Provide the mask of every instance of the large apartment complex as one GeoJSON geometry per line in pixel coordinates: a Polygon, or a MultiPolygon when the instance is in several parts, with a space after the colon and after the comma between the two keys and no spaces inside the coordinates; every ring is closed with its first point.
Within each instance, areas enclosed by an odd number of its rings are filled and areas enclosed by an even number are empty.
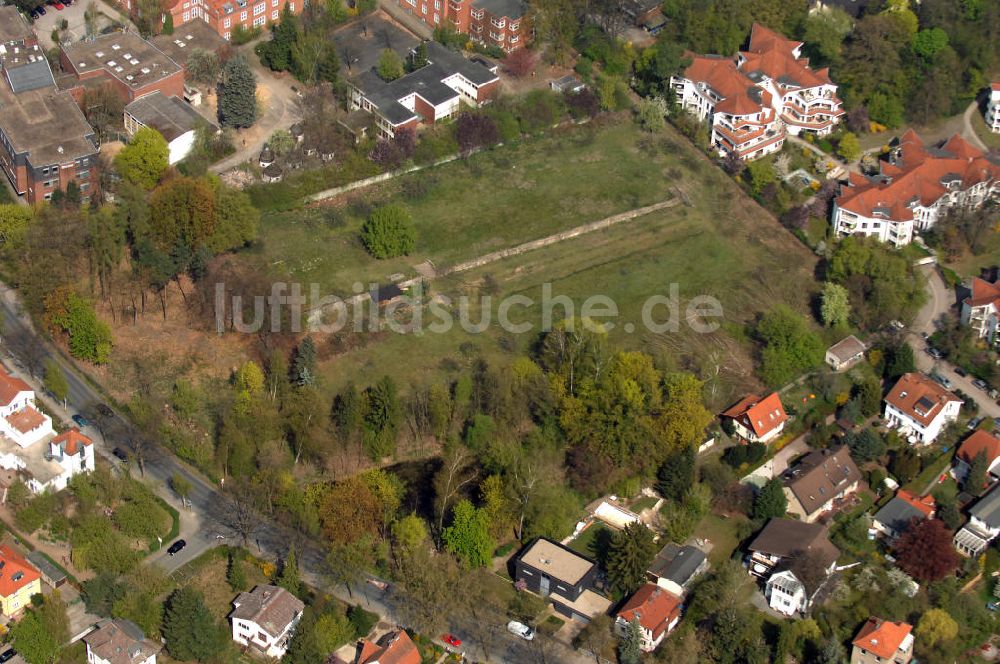
{"type": "Polygon", "coordinates": [[[752,29],[748,50],[739,53],[735,59],[707,55],[691,55],[692,62],[682,75],[671,77],[671,86],[680,105],[712,126],[711,142],[721,155],[733,154],[742,159],[752,159],[781,150],[786,134],[799,135],[803,133],[829,134],[845,113],[827,69],[812,70],[801,54],[802,43],[790,40],[758,23],[752,29]]]}
{"type": "Polygon", "coordinates": [[[911,243],[914,233],[930,229],[947,209],[958,206],[978,206],[1000,191],[1000,164],[956,134],[939,148],[928,147],[913,130],[908,130],[900,139],[887,161],[880,162],[880,171],[876,176],[867,177],[852,173],[835,201],[832,222],[838,234],[871,237],[898,247],[911,243]]]}
{"type": "Polygon", "coordinates": [[[397,0],[398,5],[408,13],[432,28],[448,28],[467,35],[475,41],[491,46],[495,46],[508,53],[523,47],[529,40],[531,32],[526,18],[527,6],[523,0],[397,0]]]}
{"type": "Polygon", "coordinates": [[[0,82],[0,166],[17,192],[30,203],[39,203],[50,199],[56,190],[65,190],[72,180],[78,185],[84,200],[88,199],[96,180],[95,171],[98,148],[93,131],[71,95],[57,89],[51,69],[31,30],[14,7],[0,7],[0,67],[4,80],[0,82]]]}

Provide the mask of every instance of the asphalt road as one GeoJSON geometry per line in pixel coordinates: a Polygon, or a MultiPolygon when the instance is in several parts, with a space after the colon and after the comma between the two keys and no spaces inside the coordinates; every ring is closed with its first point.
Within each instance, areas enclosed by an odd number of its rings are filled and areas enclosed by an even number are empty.
{"type": "MultiPolygon", "coordinates": [[[[229,526],[231,519],[230,502],[222,487],[216,485],[156,444],[146,444],[143,450],[144,479],[165,499],[179,509],[181,516],[181,536],[188,545],[173,557],[165,552],[169,543],[146,560],[147,564],[158,564],[168,575],[210,548],[227,541],[238,544],[236,533],[229,526]],[[187,479],[191,487],[185,507],[170,487],[170,480],[176,474],[187,479]]],[[[346,602],[361,603],[390,623],[399,624],[391,593],[384,592],[360,579],[352,585],[353,596],[342,586],[331,588],[323,574],[326,552],[321,543],[261,516],[259,529],[253,534],[250,548],[265,558],[277,559],[285,554],[292,543],[296,545],[303,579],[313,587],[322,588],[346,602]]],[[[6,340],[17,335],[31,335],[41,364],[52,358],[62,367],[68,383],[67,412],[93,413],[96,405],[105,401],[99,391],[77,372],[72,362],[34,332],[30,319],[21,314],[15,291],[0,283],[0,313],[3,317],[3,336],[6,340]]],[[[498,616],[491,660],[503,664],[524,664],[530,662],[580,664],[593,661],[554,639],[539,634],[530,644],[508,633],[505,628],[506,617],[498,616]]],[[[94,439],[97,452],[116,465],[120,463],[111,453],[115,447],[129,448],[133,429],[119,414],[109,418],[97,418],[85,431],[94,439]]],[[[448,630],[463,639],[465,652],[475,660],[486,661],[484,653],[469,637],[476,627],[468,615],[450,616],[448,630]]]]}
{"type": "Polygon", "coordinates": [[[945,360],[936,360],[927,354],[928,345],[921,335],[935,332],[934,320],[958,306],[954,290],[949,289],[934,266],[929,266],[927,272],[929,300],[916,317],[908,335],[908,340],[914,349],[917,368],[924,373],[937,373],[947,378],[951,383],[953,389],[958,389],[976,401],[980,416],[1000,417],[1000,406],[987,393],[972,385],[972,378],[968,376],[963,377],[956,373],[953,365],[945,360]]]}

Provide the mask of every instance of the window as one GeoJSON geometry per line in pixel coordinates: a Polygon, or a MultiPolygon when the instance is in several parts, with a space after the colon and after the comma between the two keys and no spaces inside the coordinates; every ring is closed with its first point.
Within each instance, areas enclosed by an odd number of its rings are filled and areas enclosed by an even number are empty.
{"type": "Polygon", "coordinates": [[[226,41],[230,40],[231,34],[229,31],[226,31],[223,36],[226,41]]]}
{"type": "Polygon", "coordinates": [[[475,19],[479,20],[483,18],[484,14],[483,10],[479,10],[473,9],[471,13],[472,18],[475,19]]]}
{"type": "Polygon", "coordinates": [[[424,3],[422,6],[421,4],[421,13],[425,15],[427,14],[427,7],[424,3]]]}
{"type": "Polygon", "coordinates": [[[295,13],[295,3],[293,2],[289,2],[291,3],[288,3],[289,10],[293,13],[295,13]]]}
{"type": "Polygon", "coordinates": [[[506,24],[506,20],[503,18],[497,19],[492,17],[491,22],[494,27],[500,28],[504,28],[506,24]]]}
{"type": "Polygon", "coordinates": [[[185,11],[182,15],[182,19],[185,23],[186,22],[190,20],[190,13],[185,11]]]}
{"type": "Polygon", "coordinates": [[[519,22],[513,22],[509,26],[511,31],[518,31],[519,29],[519,22]]]}
{"type": "Polygon", "coordinates": [[[266,17],[262,16],[258,17],[253,20],[253,26],[255,27],[264,26],[266,23],[266,17]]]}
{"type": "Polygon", "coordinates": [[[512,44],[516,43],[520,40],[518,35],[512,35],[509,39],[508,41],[512,44]]]}
{"type": "Polygon", "coordinates": [[[227,29],[231,27],[231,19],[227,17],[227,18],[224,19],[223,23],[223,27],[227,29]]]}
{"type": "MultiPolygon", "coordinates": [[[[81,170],[77,172],[77,178],[81,180],[88,180],[90,176],[89,169],[87,170],[81,170]]],[[[81,188],[82,190],[82,185],[81,188]]]]}
{"type": "Polygon", "coordinates": [[[248,15],[247,11],[243,11],[240,16],[240,21],[244,23],[247,19],[248,15]]]}
{"type": "Polygon", "coordinates": [[[279,16],[279,14],[278,10],[274,10],[271,14],[271,20],[274,21],[278,20],[279,16]]]}
{"type": "Polygon", "coordinates": [[[190,7],[190,3],[189,2],[185,2],[182,7],[183,9],[187,9],[190,7]]]}
{"type": "Polygon", "coordinates": [[[435,13],[433,17],[433,22],[436,24],[440,22],[440,18],[438,13],[435,13]]]}
{"type": "Polygon", "coordinates": [[[440,0],[435,0],[434,5],[435,10],[440,10],[441,6],[440,0]]]}
{"type": "Polygon", "coordinates": [[[267,3],[263,2],[258,4],[253,7],[253,13],[255,17],[264,13],[266,9],[266,4],[267,3]]]}

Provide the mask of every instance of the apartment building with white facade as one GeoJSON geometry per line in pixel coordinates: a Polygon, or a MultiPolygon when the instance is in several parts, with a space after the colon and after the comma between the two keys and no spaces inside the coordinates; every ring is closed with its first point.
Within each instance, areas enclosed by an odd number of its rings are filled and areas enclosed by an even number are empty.
{"type": "Polygon", "coordinates": [[[992,132],[1000,133],[1000,82],[995,82],[991,84],[989,101],[988,102],[986,117],[986,123],[992,132]]]}
{"type": "Polygon", "coordinates": [[[956,134],[939,148],[928,147],[913,130],[908,130],[900,139],[887,161],[880,162],[880,173],[870,177],[852,173],[833,204],[832,223],[838,234],[871,237],[898,247],[909,244],[916,233],[930,229],[949,208],[960,206],[979,206],[1000,192],[1000,163],[989,157],[956,134]]]}
{"type": "Polygon", "coordinates": [[[733,154],[748,161],[777,151],[783,146],[786,134],[799,135],[803,133],[828,134],[844,114],[842,103],[836,95],[837,88],[830,79],[827,69],[811,70],[807,58],[800,57],[802,43],[790,40],[759,24],[753,24],[748,50],[739,53],[735,60],[712,55],[691,55],[691,63],[682,75],[671,77],[671,86],[681,106],[712,127],[711,142],[721,155],[733,154]]]}

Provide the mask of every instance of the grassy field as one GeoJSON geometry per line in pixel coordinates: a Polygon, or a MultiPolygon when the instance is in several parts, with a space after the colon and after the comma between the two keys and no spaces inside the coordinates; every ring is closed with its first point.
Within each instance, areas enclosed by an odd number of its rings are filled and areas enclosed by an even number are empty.
{"type": "Polygon", "coordinates": [[[606,547],[615,531],[606,524],[600,521],[594,521],[590,527],[569,543],[569,548],[594,559],[603,559],[606,547]]]}
{"type": "MultiPolygon", "coordinates": [[[[351,335],[318,338],[326,383],[334,389],[361,376],[394,375],[400,383],[454,375],[476,357],[498,362],[527,351],[537,338],[543,286],[550,283],[552,294],[571,297],[577,314],[587,296],[606,295],[617,305],[619,316],[609,335],[612,347],[640,348],[718,379],[719,404],[756,382],[741,326],[777,302],[786,302],[803,311],[816,287],[813,272],[816,258],[768,214],[744,196],[735,184],[670,128],[651,136],[620,117],[601,126],[578,127],[536,141],[479,155],[468,163],[456,162],[362,193],[363,199],[267,217],[260,251],[281,278],[317,283],[337,294],[350,293],[353,282],[384,282],[392,273],[415,275],[414,266],[429,258],[438,268],[675,196],[684,203],[615,226],[432,282],[432,292],[456,298],[493,295],[490,312],[495,314],[499,298],[517,294],[535,300],[532,306],[512,309],[511,321],[533,323],[530,332],[514,334],[501,330],[493,314],[481,333],[466,333],[457,324],[447,333],[351,335]],[[364,253],[356,234],[367,209],[389,202],[401,203],[411,211],[418,236],[415,254],[402,260],[375,261],[364,253]],[[723,331],[697,335],[684,325],[675,333],[653,333],[640,324],[643,305],[652,295],[669,295],[671,284],[676,284],[681,319],[691,298],[704,294],[717,298],[723,306],[723,331]],[[430,190],[413,193],[429,180],[430,190]]],[[[480,321],[484,311],[476,303],[469,307],[469,320],[480,321]]],[[[668,309],[660,306],[653,318],[661,323],[668,309]]]]}
{"type": "Polygon", "coordinates": [[[747,517],[740,515],[734,515],[727,518],[710,512],[702,519],[695,531],[695,537],[710,541],[712,545],[712,549],[708,556],[711,565],[715,566],[732,557],[740,543],[737,531],[741,521],[745,522],[747,517]]]}

